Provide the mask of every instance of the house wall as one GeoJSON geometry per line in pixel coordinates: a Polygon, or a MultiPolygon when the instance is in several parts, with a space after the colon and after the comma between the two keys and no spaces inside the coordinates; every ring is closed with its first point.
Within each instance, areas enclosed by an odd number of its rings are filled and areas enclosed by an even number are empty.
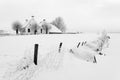
{"type": "MultiPolygon", "coordinates": [[[[26,28],[25,30],[25,34],[32,35],[30,34],[34,34],[34,31],[30,28],[26,28]],[[28,32],[28,29],[30,29],[30,32],[28,32]]],[[[36,34],[46,34],[46,30],[42,29],[41,27],[40,29],[38,29],[36,34]],[[41,28],[42,30],[42,31],[41,33],[41,28]]]]}

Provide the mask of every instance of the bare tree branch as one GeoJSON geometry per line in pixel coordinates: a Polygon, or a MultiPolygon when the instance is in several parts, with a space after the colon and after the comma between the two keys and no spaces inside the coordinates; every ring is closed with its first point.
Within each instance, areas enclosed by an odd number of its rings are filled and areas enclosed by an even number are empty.
{"type": "Polygon", "coordinates": [[[18,33],[21,29],[22,28],[22,24],[19,22],[17,21],[12,24],[12,29],[16,31],[16,34],[18,34],[18,33]]]}
{"type": "Polygon", "coordinates": [[[66,32],[66,26],[64,22],[62,17],[58,17],[53,21],[50,23],[55,26],[63,32],[66,32]]]}

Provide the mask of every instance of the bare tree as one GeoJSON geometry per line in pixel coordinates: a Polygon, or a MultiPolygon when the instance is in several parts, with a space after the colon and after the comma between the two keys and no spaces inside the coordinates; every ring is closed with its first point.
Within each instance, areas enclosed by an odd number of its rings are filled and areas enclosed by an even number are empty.
{"type": "Polygon", "coordinates": [[[50,23],[55,26],[63,32],[66,32],[66,26],[64,22],[62,17],[58,17],[53,21],[50,23]]]}
{"type": "Polygon", "coordinates": [[[21,28],[20,30],[20,34],[23,35],[25,34],[25,28],[21,28]]]}
{"type": "Polygon", "coordinates": [[[12,25],[12,29],[16,31],[16,34],[18,34],[22,27],[22,24],[18,21],[14,22],[12,25]]]}
{"type": "Polygon", "coordinates": [[[42,27],[46,32],[47,35],[48,33],[51,28],[51,27],[48,23],[44,23],[42,26],[42,27]]]}
{"type": "Polygon", "coordinates": [[[35,32],[33,33],[36,34],[38,29],[39,29],[39,25],[36,23],[35,23],[31,25],[31,30],[35,32]]]}

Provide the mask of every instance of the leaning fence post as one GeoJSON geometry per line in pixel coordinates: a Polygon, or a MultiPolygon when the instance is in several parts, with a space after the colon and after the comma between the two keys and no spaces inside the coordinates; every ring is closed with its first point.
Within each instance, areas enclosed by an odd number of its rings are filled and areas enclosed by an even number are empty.
{"type": "Polygon", "coordinates": [[[35,44],[34,49],[34,64],[37,65],[37,61],[38,49],[38,44],[35,44]]]}
{"type": "Polygon", "coordinates": [[[86,44],[88,42],[84,41],[86,42],[82,42],[82,46],[86,44]]]}
{"type": "Polygon", "coordinates": [[[93,63],[97,63],[96,57],[94,55],[94,59],[93,63]]]}
{"type": "Polygon", "coordinates": [[[59,53],[60,53],[62,45],[62,41],[59,46],[59,53]]]}
{"type": "Polygon", "coordinates": [[[81,42],[79,42],[77,46],[77,48],[78,48],[81,42]]]}

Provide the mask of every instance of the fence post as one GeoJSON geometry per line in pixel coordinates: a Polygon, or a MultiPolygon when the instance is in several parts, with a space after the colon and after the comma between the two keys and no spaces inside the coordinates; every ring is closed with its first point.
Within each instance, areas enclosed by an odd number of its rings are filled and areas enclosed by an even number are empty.
{"type": "Polygon", "coordinates": [[[38,51],[38,44],[35,44],[34,49],[34,64],[37,65],[37,61],[38,51]]]}
{"type": "Polygon", "coordinates": [[[85,40],[83,43],[82,41],[82,46],[86,44],[87,42],[85,40]]]}
{"type": "Polygon", "coordinates": [[[93,63],[97,63],[96,57],[94,55],[94,59],[93,63]]]}
{"type": "Polygon", "coordinates": [[[79,42],[77,46],[77,48],[78,48],[81,42],[79,42]]]}
{"type": "Polygon", "coordinates": [[[59,53],[60,53],[62,45],[62,41],[59,46],[59,53]]]}

